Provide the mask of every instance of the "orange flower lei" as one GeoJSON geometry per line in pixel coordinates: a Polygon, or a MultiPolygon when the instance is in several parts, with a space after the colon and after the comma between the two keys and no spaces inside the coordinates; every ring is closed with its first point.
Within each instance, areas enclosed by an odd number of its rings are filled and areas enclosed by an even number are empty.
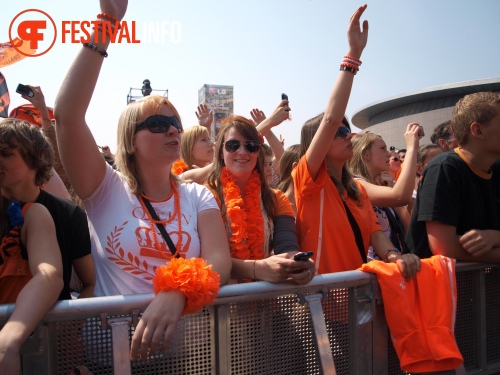
{"type": "Polygon", "coordinates": [[[188,165],[181,159],[179,159],[173,163],[171,170],[173,174],[178,176],[187,170],[188,170],[188,165]]]}
{"type": "Polygon", "coordinates": [[[244,259],[248,260],[255,259],[263,259],[265,254],[264,249],[264,222],[260,205],[261,185],[260,174],[254,169],[245,188],[245,200],[242,199],[240,190],[225,166],[222,170],[221,179],[223,190],[225,207],[231,230],[230,244],[232,257],[239,259],[244,259]]]}
{"type": "MultiPolygon", "coordinates": [[[[177,186],[177,183],[171,181],[172,193],[166,198],[162,200],[156,200],[146,196],[145,194],[142,194],[140,198],[138,198],[144,213],[146,213],[150,223],[150,228],[153,235],[155,248],[157,249],[159,253],[164,253],[161,249],[157,236],[155,224],[165,225],[170,222],[176,217],[178,221],[178,240],[176,246],[176,253],[172,255],[172,258],[175,258],[179,253],[182,247],[182,226],[180,201],[180,197],[177,186]],[[154,220],[149,211],[145,205],[144,200],[145,199],[151,202],[164,202],[171,198],[173,193],[174,199],[174,212],[170,219],[158,220],[154,220]]],[[[168,255],[162,254],[167,259],[168,259],[168,255]]],[[[169,251],[170,255],[172,253],[169,251]]]]}
{"type": "Polygon", "coordinates": [[[212,304],[217,295],[220,288],[220,277],[218,273],[211,270],[212,265],[206,265],[205,259],[199,258],[193,258],[186,260],[183,258],[172,258],[169,263],[156,269],[156,275],[153,279],[153,285],[154,293],[157,294],[162,291],[167,291],[172,289],[176,289],[182,292],[187,298],[185,306],[182,315],[195,313],[208,304],[212,304]]]}

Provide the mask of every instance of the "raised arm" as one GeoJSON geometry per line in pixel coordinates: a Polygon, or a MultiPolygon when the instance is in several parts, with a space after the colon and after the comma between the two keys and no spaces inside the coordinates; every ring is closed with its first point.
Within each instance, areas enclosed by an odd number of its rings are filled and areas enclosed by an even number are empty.
{"type": "MultiPolygon", "coordinates": [[[[354,74],[349,71],[340,71],[328,101],[324,116],[318,130],[315,135],[306,153],[306,159],[310,173],[315,178],[326,156],[336,132],[344,116],[351,90],[354,78],[354,74]]],[[[359,59],[366,45],[368,36],[368,21],[363,21],[363,29],[361,29],[360,18],[368,5],[363,5],[357,9],[351,17],[348,32],[348,39],[349,45],[348,56],[359,59]]]]}
{"type": "Polygon", "coordinates": [[[42,90],[39,86],[35,86],[27,85],[33,92],[34,96],[30,97],[22,94],[22,97],[32,103],[35,108],[39,111],[41,117],[42,125],[42,129],[46,129],[52,127],[51,120],[49,114],[48,108],[46,104],[42,90]]]}
{"type": "Polygon", "coordinates": [[[208,106],[203,104],[200,104],[197,109],[195,113],[198,120],[199,125],[204,127],[208,129],[209,134],[211,134],[211,130],[214,118],[214,114],[213,111],[209,110],[208,106]]]}
{"type": "Polygon", "coordinates": [[[52,169],[52,174],[50,178],[44,185],[46,191],[52,194],[60,197],[64,199],[73,200],[65,185],[59,175],[53,167],[52,169]]]}
{"type": "Polygon", "coordinates": [[[417,153],[419,145],[419,123],[409,123],[404,135],[406,140],[407,150],[406,156],[399,179],[393,187],[375,185],[362,179],[360,182],[365,188],[373,206],[388,207],[398,207],[406,205],[410,203],[415,185],[415,181],[417,160],[417,153]]]}
{"type": "Polygon", "coordinates": [[[33,277],[24,287],[17,298],[13,314],[0,332],[0,367],[5,374],[19,374],[19,348],[35,329],[40,321],[56,301],[63,287],[63,277],[61,255],[57,241],[55,227],[52,217],[45,207],[35,202],[27,211],[24,217],[24,223],[21,233],[21,238],[28,250],[29,267],[33,277]]]}
{"type": "Polygon", "coordinates": [[[182,174],[182,179],[186,181],[190,181],[203,185],[206,181],[209,175],[213,168],[213,163],[210,163],[204,167],[191,169],[192,170],[188,170],[182,174]]]}
{"type": "MultiPolygon", "coordinates": [[[[109,42],[109,37],[106,38],[107,42],[102,44],[103,32],[96,30],[99,42],[95,42],[93,32],[91,36],[91,43],[95,45],[98,50],[82,46],[68,72],[60,88],[55,104],[56,129],[61,158],[66,171],[77,195],[83,199],[88,198],[97,188],[103,180],[105,172],[105,162],[98,150],[96,143],[85,121],[85,116],[100,72],[104,57],[99,51],[107,50],[109,42]]],[[[101,12],[120,20],[124,17],[127,7],[128,0],[100,0],[101,12]]],[[[110,124],[101,124],[106,127],[110,124]]]]}
{"type": "Polygon", "coordinates": [[[276,135],[273,133],[272,128],[279,125],[284,121],[290,118],[289,112],[290,108],[287,100],[282,100],[268,119],[266,118],[262,111],[255,109],[251,110],[251,115],[254,121],[257,125],[257,131],[266,138],[274,154],[273,167],[275,170],[279,171],[279,163],[284,152],[284,148],[283,145],[276,135]],[[265,117],[261,121],[257,122],[259,118],[257,114],[261,114],[265,117]]]}

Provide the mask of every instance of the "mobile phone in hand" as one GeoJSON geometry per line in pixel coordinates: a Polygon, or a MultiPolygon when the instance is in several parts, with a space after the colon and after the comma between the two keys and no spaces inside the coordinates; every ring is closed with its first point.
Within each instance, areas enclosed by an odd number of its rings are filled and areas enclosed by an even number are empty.
{"type": "Polygon", "coordinates": [[[419,129],[418,136],[422,137],[426,135],[425,134],[424,129],[422,125],[419,125],[419,129]]]}
{"type": "Polygon", "coordinates": [[[311,251],[307,252],[300,252],[296,254],[295,254],[293,259],[296,261],[306,261],[310,259],[313,255],[314,253],[311,251]]]}
{"type": "MultiPolygon", "coordinates": [[[[288,103],[286,105],[288,106],[289,104],[288,100],[288,96],[284,93],[282,93],[281,98],[283,100],[287,100],[288,103]]],[[[288,109],[287,111],[289,111],[288,109]]]]}
{"type": "Polygon", "coordinates": [[[32,89],[25,85],[21,84],[19,84],[16,89],[16,92],[22,95],[30,97],[34,97],[34,93],[32,89]]]}

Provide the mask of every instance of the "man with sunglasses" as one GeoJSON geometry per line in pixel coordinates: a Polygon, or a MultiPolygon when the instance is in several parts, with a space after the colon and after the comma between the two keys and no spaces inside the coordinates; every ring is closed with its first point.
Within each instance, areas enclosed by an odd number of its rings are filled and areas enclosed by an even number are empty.
{"type": "Polygon", "coordinates": [[[465,96],[456,104],[451,121],[452,130],[458,143],[458,148],[437,156],[429,163],[420,180],[416,202],[407,236],[407,241],[412,251],[421,257],[429,257],[434,254],[443,255],[461,260],[474,261],[500,262],[500,97],[500,93],[483,92],[465,96]]]}

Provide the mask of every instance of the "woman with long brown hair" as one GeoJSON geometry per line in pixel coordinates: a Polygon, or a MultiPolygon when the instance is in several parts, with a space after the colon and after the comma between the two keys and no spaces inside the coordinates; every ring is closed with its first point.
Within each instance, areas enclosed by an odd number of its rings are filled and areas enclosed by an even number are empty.
{"type": "Polygon", "coordinates": [[[375,252],[385,261],[396,262],[407,279],[414,277],[420,266],[418,257],[411,255],[401,255],[380,229],[365,189],[354,179],[346,164],[353,155],[351,127],[344,115],[355,75],[361,64],[360,57],[367,43],[368,31],[368,22],[364,21],[362,31],[360,23],[360,18],[366,9],[366,4],[356,10],[351,18],[348,33],[349,49],[341,64],[339,74],[329,99],[325,112],[306,122],[302,128],[301,139],[302,156],[293,174],[297,208],[297,224],[300,247],[314,250],[316,266],[319,273],[339,272],[356,269],[366,262],[366,256],[369,245],[373,246],[375,252]]]}
{"type": "Polygon", "coordinates": [[[279,282],[291,279],[299,284],[306,284],[314,275],[314,265],[311,261],[301,262],[292,260],[294,254],[300,251],[296,236],[293,212],[287,199],[281,191],[270,189],[264,175],[264,156],[259,135],[252,121],[240,116],[232,116],[225,120],[219,132],[215,151],[216,155],[212,172],[208,178],[207,184],[218,200],[225,223],[231,249],[232,263],[231,278],[237,280],[260,280],[279,282]]]}

